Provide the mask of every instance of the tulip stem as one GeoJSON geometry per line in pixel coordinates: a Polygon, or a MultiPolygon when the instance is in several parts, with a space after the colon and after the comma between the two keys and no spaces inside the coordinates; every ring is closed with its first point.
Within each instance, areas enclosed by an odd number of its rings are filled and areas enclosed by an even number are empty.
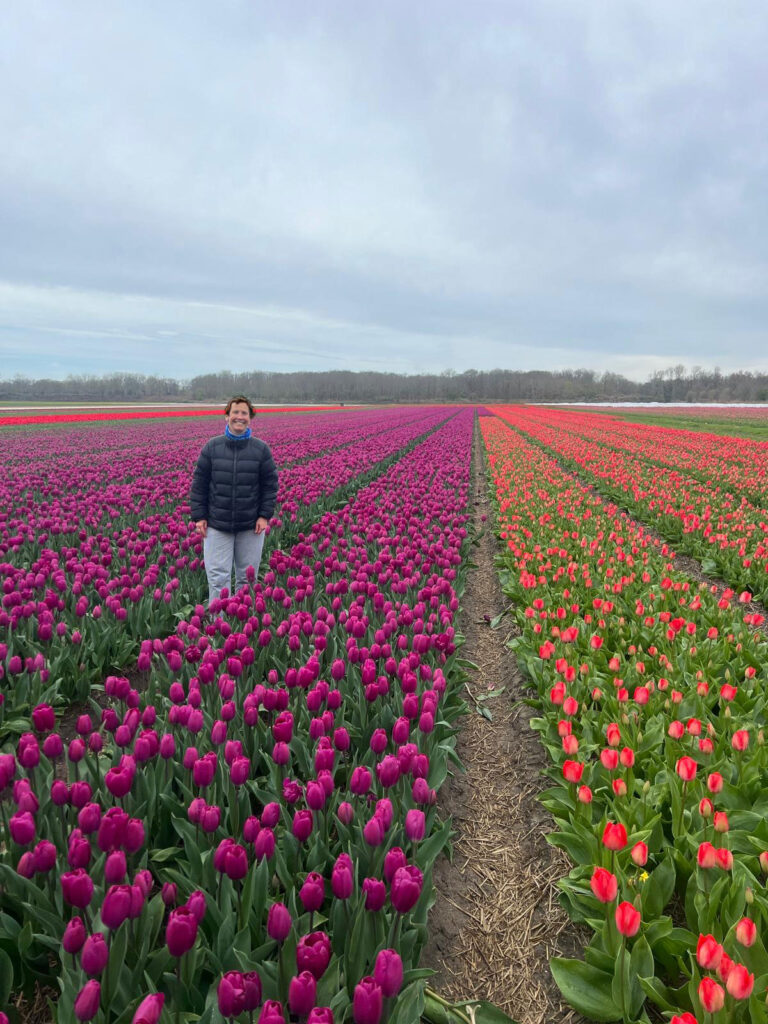
{"type": "Polygon", "coordinates": [[[626,1000],[626,995],[624,981],[624,972],[625,962],[626,942],[625,938],[622,934],[620,960],[620,980],[621,1002],[622,1020],[627,1021],[626,1000]]]}
{"type": "Polygon", "coordinates": [[[685,801],[687,785],[687,781],[683,781],[681,799],[680,818],[676,835],[681,837],[683,826],[685,805],[685,801]]]}
{"type": "Polygon", "coordinates": [[[178,957],[176,965],[176,983],[175,1016],[176,1024],[180,1024],[181,1006],[181,957],[178,957]]]}

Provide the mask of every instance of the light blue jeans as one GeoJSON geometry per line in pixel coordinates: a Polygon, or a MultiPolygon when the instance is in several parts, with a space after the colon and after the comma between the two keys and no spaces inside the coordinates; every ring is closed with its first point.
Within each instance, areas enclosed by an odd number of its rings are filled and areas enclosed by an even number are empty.
{"type": "Polygon", "coordinates": [[[235,570],[235,592],[245,586],[247,582],[246,572],[251,565],[257,575],[266,533],[256,534],[252,529],[234,533],[219,531],[209,526],[204,541],[204,559],[209,588],[208,604],[220,596],[222,589],[227,588],[231,592],[233,562],[235,570]]]}

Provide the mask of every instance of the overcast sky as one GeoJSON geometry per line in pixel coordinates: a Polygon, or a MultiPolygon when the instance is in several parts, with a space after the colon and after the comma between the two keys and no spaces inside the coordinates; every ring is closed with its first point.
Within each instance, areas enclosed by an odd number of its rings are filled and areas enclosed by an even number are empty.
{"type": "Polygon", "coordinates": [[[188,378],[213,369],[376,369],[410,373],[461,369],[586,367],[640,378],[672,364],[768,370],[768,7],[763,0],[599,0],[339,0],[207,0],[23,1],[0,11],[0,378],[123,371],[188,378]]]}

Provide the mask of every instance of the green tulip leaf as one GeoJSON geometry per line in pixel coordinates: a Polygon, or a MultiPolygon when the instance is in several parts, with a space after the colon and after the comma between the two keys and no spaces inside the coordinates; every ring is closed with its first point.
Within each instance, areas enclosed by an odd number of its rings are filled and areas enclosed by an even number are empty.
{"type": "Polygon", "coordinates": [[[622,1014],[612,997],[613,977],[579,960],[560,958],[553,958],[549,963],[554,978],[566,1001],[586,1017],[596,1022],[613,1022],[621,1019],[622,1014]]]}

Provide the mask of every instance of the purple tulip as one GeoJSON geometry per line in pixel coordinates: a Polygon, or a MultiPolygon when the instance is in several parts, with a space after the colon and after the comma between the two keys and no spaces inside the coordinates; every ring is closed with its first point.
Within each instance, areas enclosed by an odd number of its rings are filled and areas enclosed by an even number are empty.
{"type": "Polygon", "coordinates": [[[280,766],[284,766],[288,764],[290,760],[290,748],[286,742],[278,742],[274,744],[272,755],[272,759],[275,764],[280,766]]]}
{"type": "Polygon", "coordinates": [[[324,882],[322,876],[316,872],[311,872],[307,877],[300,890],[299,895],[305,910],[311,912],[319,910],[323,903],[325,895],[325,891],[324,882]]]}
{"type": "Polygon", "coordinates": [[[82,948],[80,961],[83,971],[90,976],[100,975],[105,968],[109,959],[109,950],[102,933],[96,932],[87,937],[82,948]]]}
{"type": "Polygon", "coordinates": [[[263,827],[274,828],[278,823],[280,819],[280,804],[276,802],[271,802],[264,806],[260,819],[260,822],[263,827]]]}
{"type": "Polygon", "coordinates": [[[381,1018],[383,1006],[383,997],[381,989],[373,977],[368,976],[362,979],[360,983],[355,986],[353,998],[353,1017],[355,1024],[378,1024],[381,1018]]]}
{"type": "Polygon", "coordinates": [[[84,923],[80,917],[74,916],[68,923],[64,931],[62,939],[62,946],[65,951],[73,956],[79,953],[83,946],[87,934],[84,923]]]}
{"type": "Polygon", "coordinates": [[[258,1024],[285,1024],[282,1005],[280,1002],[273,1000],[267,1000],[263,1006],[258,1020],[258,1024]]]}
{"type": "Polygon", "coordinates": [[[324,932],[318,931],[301,937],[298,942],[296,953],[297,968],[300,972],[309,971],[316,980],[320,980],[328,966],[331,955],[331,947],[330,940],[324,932]]]}
{"type": "Polygon", "coordinates": [[[370,744],[370,749],[377,754],[381,754],[386,749],[388,742],[387,732],[382,728],[380,728],[375,730],[371,737],[370,744]]]}
{"type": "Polygon", "coordinates": [[[97,831],[101,820],[102,814],[100,806],[95,803],[86,803],[80,810],[78,814],[78,825],[80,829],[84,834],[88,835],[97,831]]]}
{"type": "Polygon", "coordinates": [[[62,756],[63,752],[63,741],[61,736],[57,733],[51,733],[44,738],[42,750],[44,755],[50,760],[54,760],[62,756]]]}
{"type": "Polygon", "coordinates": [[[378,911],[384,906],[387,896],[386,886],[384,882],[375,878],[367,878],[363,880],[362,891],[365,896],[365,904],[366,910],[373,911],[378,911]]]}
{"type": "Polygon", "coordinates": [[[132,1020],[132,1024],[158,1024],[161,1016],[165,1000],[165,995],[161,993],[158,993],[149,995],[142,1000],[137,1009],[132,1020]]]}
{"type": "Polygon", "coordinates": [[[63,897],[66,903],[80,909],[84,909],[90,904],[93,894],[94,887],[92,879],[84,869],[78,868],[73,871],[62,874],[60,879],[63,897]]]}
{"type": "Polygon", "coordinates": [[[72,806],[80,810],[86,806],[91,800],[93,793],[91,785],[85,781],[75,781],[69,788],[69,800],[72,806]]]}
{"type": "Polygon", "coordinates": [[[215,774],[218,760],[207,755],[195,761],[192,769],[194,785],[200,788],[207,788],[213,781],[215,774]]]}
{"type": "Polygon", "coordinates": [[[340,803],[337,809],[337,816],[340,822],[346,825],[350,824],[354,818],[355,812],[353,806],[345,801],[340,803]]]}
{"type": "Polygon", "coordinates": [[[374,815],[363,827],[363,837],[368,845],[374,847],[380,846],[384,841],[386,834],[386,828],[383,822],[379,816],[374,815]]]}
{"type": "Polygon", "coordinates": [[[48,704],[39,704],[32,711],[32,720],[35,730],[40,733],[52,732],[55,727],[55,713],[53,707],[48,704]]]}
{"type": "Polygon", "coordinates": [[[26,846],[35,838],[36,830],[35,820],[31,812],[27,811],[12,815],[9,821],[9,828],[12,840],[19,846],[26,846]]]}
{"type": "Polygon", "coordinates": [[[33,872],[42,874],[46,873],[55,867],[57,859],[57,851],[55,845],[51,842],[47,840],[41,840],[35,847],[32,853],[33,872]]]}
{"type": "Polygon", "coordinates": [[[254,856],[257,861],[264,859],[270,860],[274,854],[276,843],[275,836],[273,830],[265,827],[261,829],[254,842],[254,856]]]}
{"type": "Polygon", "coordinates": [[[78,994],[75,1000],[74,1009],[75,1015],[78,1021],[85,1022],[91,1021],[95,1017],[99,1010],[101,997],[101,987],[99,982],[93,979],[88,981],[78,994]]]}
{"type": "Polygon", "coordinates": [[[208,805],[203,802],[203,806],[200,815],[199,822],[204,832],[208,834],[213,834],[219,827],[221,820],[221,808],[216,805],[208,805]]]}
{"type": "Polygon", "coordinates": [[[220,980],[217,989],[217,997],[219,1012],[226,1018],[238,1016],[245,1008],[245,993],[242,973],[237,971],[231,971],[224,974],[220,980]]]}
{"type": "Polygon", "coordinates": [[[122,846],[127,826],[130,819],[127,813],[120,808],[111,808],[102,816],[97,835],[97,845],[101,851],[107,853],[122,846]]]}
{"type": "Polygon", "coordinates": [[[383,949],[378,953],[374,968],[374,979],[381,989],[385,998],[393,997],[399,992],[403,981],[403,964],[400,956],[394,949],[383,949]]]}
{"type": "Polygon", "coordinates": [[[356,795],[364,795],[370,790],[372,779],[371,774],[367,767],[361,765],[354,769],[350,778],[349,788],[352,793],[356,795]]]}
{"type": "Polygon", "coordinates": [[[186,903],[187,907],[199,923],[203,920],[206,910],[206,897],[204,892],[200,890],[195,890],[190,895],[186,903]]]}
{"type": "Polygon", "coordinates": [[[405,824],[405,833],[407,838],[412,842],[418,842],[424,839],[425,833],[425,816],[423,811],[416,809],[411,809],[406,813],[405,824]]]}
{"type": "Polygon", "coordinates": [[[166,943],[172,956],[181,957],[193,947],[197,936],[198,920],[194,913],[187,907],[183,906],[171,911],[166,928],[166,943]]]}
{"type": "Polygon", "coordinates": [[[313,1007],[310,1012],[307,1018],[307,1024],[334,1024],[334,1019],[332,1011],[329,1007],[313,1007]]]}
{"type": "Polygon", "coordinates": [[[124,880],[127,869],[126,857],[124,851],[120,850],[109,854],[106,860],[104,868],[104,879],[107,884],[112,885],[120,883],[124,880]]]}
{"type": "Polygon", "coordinates": [[[390,901],[397,912],[403,914],[411,910],[418,901],[421,894],[423,883],[423,874],[416,865],[407,865],[397,869],[392,879],[390,890],[390,901]]]}
{"type": "Polygon", "coordinates": [[[83,837],[80,829],[74,829],[70,834],[68,845],[67,861],[69,866],[73,869],[84,869],[89,865],[91,858],[91,845],[87,838],[83,837]]]}
{"type": "Polygon", "coordinates": [[[313,1007],[316,1001],[317,983],[313,975],[308,971],[303,971],[289,981],[288,1003],[291,1013],[302,1017],[306,1016],[313,1007]]]}
{"type": "Polygon", "coordinates": [[[214,865],[217,870],[225,874],[232,880],[241,880],[248,873],[248,860],[245,848],[236,843],[230,838],[222,841],[219,845],[214,856],[214,865]]]}
{"type": "Polygon", "coordinates": [[[290,932],[292,925],[292,921],[290,913],[287,908],[283,903],[278,902],[273,904],[270,908],[267,921],[267,934],[274,940],[281,943],[286,939],[290,932]]]}
{"type": "Polygon", "coordinates": [[[383,873],[385,881],[390,884],[396,871],[407,864],[407,859],[403,850],[399,847],[393,847],[386,853],[384,861],[383,873]]]}
{"type": "Polygon", "coordinates": [[[143,821],[140,819],[129,819],[126,824],[123,836],[123,845],[127,853],[135,853],[144,845],[145,837],[145,830],[143,821]]]}
{"type": "Polygon", "coordinates": [[[294,813],[292,824],[292,833],[299,843],[306,842],[312,832],[313,826],[313,821],[312,812],[308,810],[300,810],[294,813]]]}
{"type": "Polygon", "coordinates": [[[331,881],[331,885],[334,896],[338,899],[347,900],[351,895],[354,882],[354,872],[351,859],[347,853],[341,853],[338,857],[332,870],[331,881]]]}
{"type": "Polygon", "coordinates": [[[236,757],[233,761],[230,767],[230,778],[234,786],[241,786],[248,780],[250,773],[250,759],[244,757],[236,757]]]}
{"type": "Polygon", "coordinates": [[[135,774],[135,762],[123,764],[121,759],[121,763],[107,771],[104,778],[105,785],[111,794],[118,799],[125,797],[131,790],[135,774]]]}
{"type": "Polygon", "coordinates": [[[132,896],[131,891],[131,886],[123,884],[110,886],[105,895],[101,909],[101,917],[103,925],[112,930],[116,930],[126,920],[130,917],[132,896]]]}

